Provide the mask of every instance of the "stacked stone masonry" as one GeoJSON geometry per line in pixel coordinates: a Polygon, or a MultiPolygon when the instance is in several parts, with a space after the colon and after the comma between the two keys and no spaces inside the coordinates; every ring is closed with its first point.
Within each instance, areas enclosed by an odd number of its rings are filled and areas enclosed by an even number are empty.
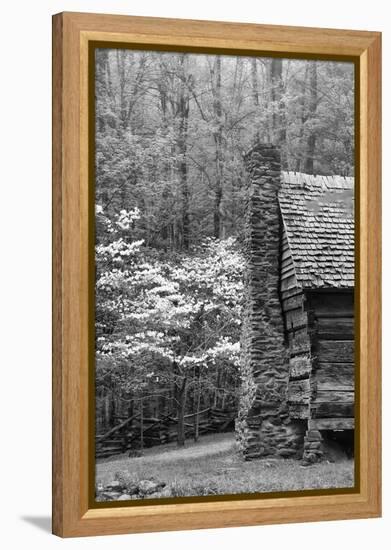
{"type": "Polygon", "coordinates": [[[305,428],[302,422],[295,422],[290,418],[287,397],[289,374],[289,356],[286,345],[283,315],[279,293],[280,271],[281,221],[277,196],[280,184],[280,158],[278,150],[272,146],[258,144],[245,157],[245,164],[249,177],[246,210],[246,220],[245,249],[246,259],[245,302],[243,348],[243,373],[244,383],[242,401],[246,403],[240,410],[238,422],[244,455],[247,459],[270,455],[289,457],[301,455],[305,428]]]}

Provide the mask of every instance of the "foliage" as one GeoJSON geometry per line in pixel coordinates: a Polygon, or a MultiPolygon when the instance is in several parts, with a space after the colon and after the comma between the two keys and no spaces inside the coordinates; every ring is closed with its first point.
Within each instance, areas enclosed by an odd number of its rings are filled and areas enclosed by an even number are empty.
{"type": "Polygon", "coordinates": [[[99,298],[96,313],[97,382],[102,384],[107,377],[119,385],[123,392],[141,392],[151,388],[157,389],[172,384],[180,386],[184,379],[189,379],[188,391],[197,385],[201,376],[204,386],[213,387],[216,371],[222,368],[235,378],[239,361],[243,258],[233,237],[223,240],[208,239],[185,254],[178,253],[162,256],[144,246],[143,240],[132,240],[130,226],[141,219],[139,210],[123,211],[111,221],[105,214],[102,207],[97,206],[97,222],[110,229],[113,241],[96,246],[97,281],[96,287],[99,298]]]}
{"type": "Polygon", "coordinates": [[[243,261],[240,249],[243,219],[245,184],[243,154],[255,140],[279,144],[284,169],[326,174],[352,175],[354,152],[354,73],[352,64],[314,61],[99,49],[96,53],[96,160],[96,374],[97,396],[112,399],[111,413],[119,412],[114,399],[122,399],[121,412],[131,402],[144,412],[144,397],[157,396],[154,405],[145,408],[150,415],[176,414],[184,424],[184,413],[198,411],[202,406],[237,406],[240,384],[248,398],[238,415],[241,422],[254,396],[254,385],[246,365],[239,366],[243,261]]]}
{"type": "Polygon", "coordinates": [[[190,244],[199,244],[206,237],[222,238],[240,235],[243,217],[244,170],[242,156],[255,139],[278,144],[282,151],[283,169],[325,174],[352,175],[354,154],[354,68],[351,63],[323,62],[300,60],[216,56],[98,49],[96,58],[96,199],[109,215],[139,207],[143,214],[140,230],[147,246],[166,250],[188,248],[184,236],[187,232],[190,244]]]}

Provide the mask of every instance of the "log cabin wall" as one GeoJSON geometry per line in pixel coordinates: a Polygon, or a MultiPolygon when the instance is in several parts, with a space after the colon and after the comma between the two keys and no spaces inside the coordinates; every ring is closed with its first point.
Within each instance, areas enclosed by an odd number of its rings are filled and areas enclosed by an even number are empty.
{"type": "Polygon", "coordinates": [[[322,433],[328,431],[354,430],[354,309],[353,304],[354,282],[354,232],[353,199],[354,179],[337,176],[316,176],[283,171],[281,188],[278,196],[282,218],[281,298],[289,347],[290,362],[288,392],[288,406],[291,417],[306,420],[308,427],[304,440],[304,461],[315,462],[322,457],[322,433]]]}
{"type": "Polygon", "coordinates": [[[297,279],[291,252],[284,226],[282,230],[281,263],[281,277],[280,286],[281,298],[286,334],[286,340],[289,352],[289,377],[287,397],[289,414],[292,419],[307,420],[310,415],[310,398],[311,394],[310,379],[312,368],[311,341],[309,330],[308,314],[305,307],[305,295],[297,279]]]}
{"type": "Polygon", "coordinates": [[[304,440],[303,459],[313,463],[323,457],[322,432],[350,430],[354,430],[354,313],[353,290],[338,291],[334,290],[302,291],[294,277],[289,284],[282,269],[281,291],[286,330],[288,335],[290,360],[288,394],[288,407],[291,418],[306,420],[307,430],[304,440]]]}
{"type": "Polygon", "coordinates": [[[242,393],[237,424],[238,440],[246,458],[276,454],[282,456],[300,455],[309,463],[322,457],[322,431],[349,430],[354,427],[353,409],[354,395],[353,365],[354,347],[353,318],[354,254],[353,179],[337,176],[317,176],[291,172],[280,172],[279,152],[274,146],[258,144],[245,157],[245,165],[249,176],[246,208],[245,239],[246,266],[245,275],[245,292],[242,339],[242,393]]]}
{"type": "Polygon", "coordinates": [[[306,300],[310,322],[313,354],[314,358],[311,379],[312,390],[310,424],[313,429],[324,430],[354,429],[354,302],[352,290],[334,291],[308,291],[306,300]]]}

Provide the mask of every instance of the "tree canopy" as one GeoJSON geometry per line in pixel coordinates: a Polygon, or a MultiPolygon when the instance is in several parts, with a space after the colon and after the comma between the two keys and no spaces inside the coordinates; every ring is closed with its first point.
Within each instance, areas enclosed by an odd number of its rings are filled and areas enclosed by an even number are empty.
{"type": "MultiPolygon", "coordinates": [[[[115,49],[97,49],[95,62],[96,132],[95,144],[96,256],[96,305],[97,397],[113,392],[126,402],[150,395],[164,396],[178,416],[178,442],[184,439],[184,414],[206,404],[236,404],[240,378],[239,360],[243,259],[241,251],[245,180],[243,155],[255,139],[280,146],[283,169],[318,174],[353,175],[354,143],[354,66],[350,63],[139,51],[115,49]]],[[[155,414],[166,407],[155,403],[155,414]]]]}

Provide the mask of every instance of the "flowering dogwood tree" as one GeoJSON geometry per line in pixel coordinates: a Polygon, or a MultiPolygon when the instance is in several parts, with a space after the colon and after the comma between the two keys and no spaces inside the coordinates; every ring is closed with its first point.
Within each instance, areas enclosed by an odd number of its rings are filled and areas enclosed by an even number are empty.
{"type": "Polygon", "coordinates": [[[103,375],[111,372],[125,391],[137,392],[152,386],[173,386],[178,420],[178,444],[183,446],[185,437],[185,417],[187,394],[202,380],[205,387],[212,384],[212,374],[224,368],[237,377],[239,350],[243,260],[234,237],[223,240],[208,239],[185,254],[174,253],[169,256],[143,246],[143,241],[131,238],[138,233],[131,230],[141,215],[137,209],[129,212],[121,211],[114,221],[110,220],[101,208],[97,206],[97,222],[106,225],[107,232],[113,239],[96,247],[97,274],[96,288],[100,298],[97,310],[97,365],[103,375]]]}

